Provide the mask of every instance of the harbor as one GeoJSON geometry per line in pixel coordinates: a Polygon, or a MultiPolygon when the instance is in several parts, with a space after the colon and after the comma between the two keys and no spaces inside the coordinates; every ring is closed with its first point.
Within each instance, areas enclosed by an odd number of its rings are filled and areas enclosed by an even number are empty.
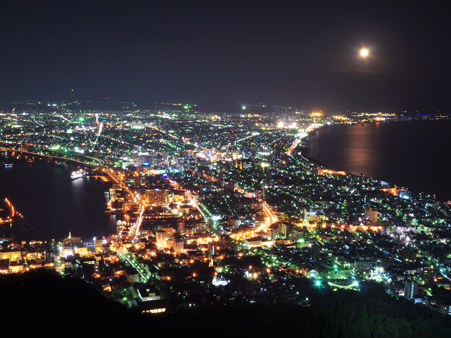
{"type": "MultiPolygon", "coordinates": [[[[106,215],[107,192],[112,184],[109,178],[104,174],[97,170],[79,165],[66,163],[35,155],[16,153],[13,162],[13,167],[0,166],[0,184],[2,188],[0,192],[0,200],[3,201],[6,197],[24,216],[25,220],[23,224],[17,223],[12,228],[15,241],[28,240],[49,240],[64,238],[69,231],[84,238],[91,238],[95,236],[106,236],[115,232],[117,215],[106,215]],[[86,174],[79,178],[72,179],[71,174],[83,170],[86,174]]],[[[12,232],[6,229],[5,238],[9,238],[12,232]]],[[[0,162],[5,159],[3,152],[0,162]]]]}
{"type": "Polygon", "coordinates": [[[25,218],[15,207],[8,198],[3,198],[5,199],[0,200],[0,243],[7,242],[12,242],[14,239],[14,232],[16,231],[27,230],[29,225],[25,218]]]}

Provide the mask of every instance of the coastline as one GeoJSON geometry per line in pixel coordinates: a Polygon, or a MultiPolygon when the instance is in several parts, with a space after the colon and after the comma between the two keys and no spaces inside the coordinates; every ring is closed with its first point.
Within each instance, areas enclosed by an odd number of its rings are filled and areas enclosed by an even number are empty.
{"type": "Polygon", "coordinates": [[[333,168],[312,157],[308,155],[306,155],[304,150],[309,148],[310,141],[308,140],[309,137],[313,137],[315,133],[324,129],[332,128],[347,126],[344,124],[336,124],[332,125],[329,125],[318,128],[309,132],[306,137],[302,139],[301,144],[301,156],[305,157],[305,158],[314,163],[327,169],[338,170],[343,170],[341,169],[333,168]],[[306,141],[303,140],[307,139],[306,141]]]}
{"type": "MultiPolygon", "coordinates": [[[[357,176],[361,174],[367,177],[380,181],[386,182],[391,186],[402,187],[415,194],[424,194],[434,196],[440,201],[447,201],[451,199],[450,195],[443,186],[446,181],[446,173],[441,170],[440,175],[436,174],[436,170],[442,169],[437,165],[433,166],[435,170],[427,167],[427,163],[423,164],[425,168],[421,168],[414,163],[402,172],[395,163],[398,158],[391,153],[393,162],[390,162],[384,170],[381,170],[382,165],[377,164],[381,172],[384,171],[386,175],[377,175],[379,174],[368,175],[362,172],[349,170],[350,159],[343,160],[340,164],[336,159],[336,153],[331,150],[328,152],[334,154],[331,158],[335,157],[330,164],[326,164],[324,160],[326,152],[320,150],[320,156],[312,157],[311,152],[312,143],[317,142],[317,149],[322,149],[326,143],[327,147],[339,152],[343,149],[337,149],[336,141],[327,143],[323,139],[320,147],[318,140],[311,140],[317,136],[317,132],[324,132],[325,128],[341,129],[334,127],[343,126],[358,128],[351,125],[336,124],[316,129],[312,131],[303,139],[301,147],[301,153],[303,157],[323,167],[337,171],[344,171],[348,174],[357,176]],[[443,177],[440,182],[438,176],[443,177]],[[426,174],[427,169],[430,174],[426,174]],[[409,181],[414,184],[408,184],[409,181]],[[434,187],[432,190],[428,187],[434,187]]],[[[409,137],[409,129],[421,127],[427,126],[424,130],[428,130],[427,122],[440,122],[441,126],[449,124],[451,120],[447,119],[410,119],[390,120],[378,122],[379,126],[394,126],[390,128],[391,132],[399,127],[394,123],[384,123],[387,122],[412,122],[405,125],[410,127],[397,130],[400,135],[406,133],[404,142],[409,145],[408,150],[416,154],[413,155],[405,155],[407,161],[400,161],[404,165],[410,161],[416,161],[423,165],[421,158],[428,158],[438,162],[443,155],[434,153],[432,154],[430,150],[433,144],[426,136],[417,137],[411,133],[409,137]],[[410,147],[410,138],[419,143],[418,147],[410,147]]],[[[378,149],[379,153],[375,155],[382,156],[384,160],[388,153],[387,149],[383,150],[378,149]]],[[[401,154],[395,154],[400,158],[403,152],[395,149],[401,147],[397,145],[393,148],[401,154]]],[[[339,132],[333,136],[329,136],[329,138],[342,136],[339,132]]],[[[365,126],[369,126],[376,122],[368,122],[365,126]]],[[[364,148],[370,150],[374,153],[374,148],[364,148]]],[[[365,131],[371,132],[371,128],[365,129],[365,131]]],[[[354,135],[353,142],[358,138],[354,135]]]]}
{"type": "MultiPolygon", "coordinates": [[[[323,131],[326,129],[341,129],[335,127],[342,126],[346,126],[356,128],[357,126],[346,124],[336,124],[332,125],[326,125],[311,131],[308,134],[305,138],[303,138],[300,144],[301,152],[301,156],[320,167],[327,169],[331,169],[337,171],[345,171],[347,175],[358,176],[360,175],[343,169],[338,166],[331,166],[326,164],[320,160],[316,159],[311,156],[306,154],[306,149],[308,149],[312,137],[315,137],[316,133],[323,131]]],[[[389,186],[395,186],[402,187],[413,193],[418,194],[418,192],[408,185],[403,185],[391,184],[392,180],[382,179],[376,178],[375,181],[381,182],[387,182],[389,186]]],[[[63,158],[54,158],[42,161],[43,162],[49,162],[55,165],[55,160],[63,160],[63,158]]],[[[38,154],[33,154],[28,152],[24,152],[20,150],[15,151],[21,153],[31,155],[42,156],[38,154]]],[[[405,121],[383,121],[386,122],[413,122],[410,119],[405,121]]],[[[438,201],[446,201],[446,198],[437,198],[438,201]]],[[[73,160],[69,159],[65,159],[68,163],[73,160]]],[[[41,158],[48,158],[49,156],[44,156],[41,158]]],[[[78,164],[78,160],[76,163],[75,161],[72,163],[78,164]]],[[[68,165],[72,166],[71,164],[65,164],[67,167],[68,165]]],[[[375,123],[373,122],[369,122],[366,124],[375,123]]],[[[369,176],[365,175],[367,177],[374,179],[369,176]]],[[[24,161],[24,163],[28,163],[28,161],[24,161]]]]}
{"type": "Polygon", "coordinates": [[[71,181],[70,173],[79,169],[75,164],[61,164],[46,160],[29,162],[24,159],[15,159],[13,168],[0,167],[3,173],[10,172],[7,177],[2,177],[4,188],[1,195],[12,200],[17,209],[23,214],[29,226],[25,232],[16,227],[14,234],[15,241],[26,240],[51,241],[52,239],[59,240],[66,238],[69,232],[84,239],[92,239],[93,236],[100,237],[109,235],[113,226],[112,221],[114,217],[105,213],[105,192],[106,186],[102,179],[89,179],[90,182],[84,182],[86,178],[71,181]],[[23,180],[23,184],[19,177],[24,175],[33,176],[33,178],[28,177],[23,180]],[[31,170],[31,165],[39,165],[31,170]],[[24,198],[18,198],[18,197],[28,195],[24,198]],[[78,207],[73,209],[72,205],[78,207]]]}

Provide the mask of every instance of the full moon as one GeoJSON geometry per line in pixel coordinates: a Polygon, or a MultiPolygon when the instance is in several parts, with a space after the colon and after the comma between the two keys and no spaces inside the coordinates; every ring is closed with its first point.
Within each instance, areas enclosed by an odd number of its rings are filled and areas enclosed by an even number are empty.
{"type": "Polygon", "coordinates": [[[360,55],[363,57],[367,57],[369,54],[369,50],[365,48],[364,48],[360,50],[360,55]]]}

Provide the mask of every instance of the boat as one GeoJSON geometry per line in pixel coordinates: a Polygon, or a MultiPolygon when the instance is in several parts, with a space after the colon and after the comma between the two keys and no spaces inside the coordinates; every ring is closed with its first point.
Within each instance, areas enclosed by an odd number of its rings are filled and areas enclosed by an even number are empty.
{"type": "Polygon", "coordinates": [[[71,179],[74,180],[80,178],[86,177],[87,173],[87,172],[82,169],[80,169],[80,170],[72,172],[71,175],[71,179]]]}

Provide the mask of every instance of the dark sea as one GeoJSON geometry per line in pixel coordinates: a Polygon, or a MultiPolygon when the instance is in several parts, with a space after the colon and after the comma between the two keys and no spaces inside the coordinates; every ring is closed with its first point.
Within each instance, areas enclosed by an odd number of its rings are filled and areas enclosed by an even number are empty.
{"type": "Polygon", "coordinates": [[[327,127],[314,132],[308,137],[304,151],[305,155],[335,170],[342,170],[354,174],[361,174],[399,186],[407,188],[413,192],[421,192],[432,195],[442,200],[451,200],[451,161],[450,157],[451,141],[451,120],[441,120],[439,121],[390,121],[364,124],[364,126],[341,126],[327,127]]]}
{"type": "Polygon", "coordinates": [[[75,237],[81,237],[85,239],[99,238],[114,233],[116,229],[115,216],[106,215],[104,211],[106,201],[104,191],[104,184],[101,180],[81,178],[72,181],[69,174],[79,168],[67,165],[58,165],[44,161],[29,163],[24,162],[20,163],[15,162],[12,168],[6,168],[0,165],[0,199],[8,198],[16,208],[27,220],[27,230],[13,229],[15,241],[28,240],[57,241],[67,237],[69,232],[75,237]]]}

